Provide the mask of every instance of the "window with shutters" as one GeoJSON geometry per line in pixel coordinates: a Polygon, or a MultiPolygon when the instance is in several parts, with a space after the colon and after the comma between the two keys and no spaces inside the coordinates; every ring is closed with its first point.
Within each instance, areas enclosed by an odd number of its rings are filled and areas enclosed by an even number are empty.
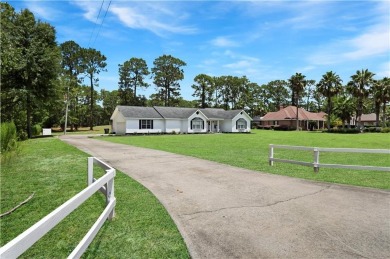
{"type": "Polygon", "coordinates": [[[153,129],[153,120],[139,120],[139,129],[153,129]]]}
{"type": "Polygon", "coordinates": [[[246,120],[241,118],[242,119],[237,120],[237,124],[236,122],[237,127],[235,128],[240,129],[246,129],[247,125],[247,124],[246,120]]]}
{"type": "Polygon", "coordinates": [[[195,130],[199,130],[204,129],[204,123],[203,119],[196,117],[198,118],[194,118],[191,122],[191,129],[195,130]]]}

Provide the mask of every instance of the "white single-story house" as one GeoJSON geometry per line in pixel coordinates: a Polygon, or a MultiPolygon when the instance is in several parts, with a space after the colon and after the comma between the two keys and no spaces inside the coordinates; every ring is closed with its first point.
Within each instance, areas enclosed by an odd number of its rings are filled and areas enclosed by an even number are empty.
{"type": "Polygon", "coordinates": [[[214,108],[207,108],[203,109],[193,108],[167,107],[161,107],[157,106],[151,107],[127,106],[117,106],[114,111],[111,117],[111,131],[117,134],[146,133],[196,133],[219,132],[250,132],[250,126],[252,118],[243,110],[226,110],[214,108]]]}

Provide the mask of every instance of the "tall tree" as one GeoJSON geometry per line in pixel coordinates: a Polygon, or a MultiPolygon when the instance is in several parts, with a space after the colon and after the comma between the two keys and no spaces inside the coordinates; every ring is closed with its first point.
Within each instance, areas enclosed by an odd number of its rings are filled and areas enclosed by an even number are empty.
{"type": "Polygon", "coordinates": [[[154,66],[151,70],[154,84],[160,89],[159,93],[163,99],[165,106],[169,106],[173,102],[174,98],[180,96],[180,86],[179,81],[184,79],[184,70],[181,68],[187,64],[183,61],[170,55],[164,55],[157,58],[153,61],[154,66]]]}
{"type": "Polygon", "coordinates": [[[364,69],[361,70],[356,72],[356,74],[351,76],[352,80],[348,83],[347,88],[350,93],[355,97],[357,98],[357,113],[356,115],[358,119],[358,126],[361,130],[362,129],[361,118],[361,116],[363,112],[363,108],[364,100],[368,97],[369,91],[374,82],[373,76],[375,75],[375,74],[369,71],[367,70],[369,69],[363,70],[364,69]]]}
{"type": "Polygon", "coordinates": [[[119,105],[119,95],[118,90],[109,91],[102,89],[100,93],[100,97],[102,102],[102,109],[103,107],[102,114],[102,118],[104,122],[105,125],[110,123],[110,118],[117,105],[119,105]]]}
{"type": "Polygon", "coordinates": [[[78,92],[74,90],[78,87],[78,76],[82,73],[81,60],[82,62],[81,53],[81,48],[76,42],[72,41],[66,41],[60,45],[62,57],[61,65],[63,70],[63,82],[68,82],[64,85],[64,89],[66,97],[66,109],[68,109],[68,106],[73,107],[73,108],[68,115],[67,111],[65,116],[68,116],[73,119],[68,121],[66,117],[65,121],[71,125],[71,131],[75,126],[76,120],[74,119],[77,112],[77,108],[78,96],[73,94],[78,92]]]}
{"type": "Polygon", "coordinates": [[[67,75],[72,78],[72,86],[77,83],[77,77],[80,73],[82,68],[81,65],[82,58],[81,53],[81,48],[76,42],[72,41],[67,41],[61,44],[60,45],[60,46],[62,57],[61,63],[62,67],[67,75]]]}
{"type": "Polygon", "coordinates": [[[140,103],[137,100],[137,88],[140,87],[146,88],[150,85],[144,81],[145,76],[149,75],[150,73],[147,66],[146,61],[141,58],[134,58],[134,57],[129,60],[124,62],[125,63],[119,65],[119,92],[121,99],[121,104],[128,105],[136,105],[140,103]],[[132,94],[132,98],[130,98],[132,94]]]}
{"type": "Polygon", "coordinates": [[[247,85],[250,83],[246,76],[240,77],[234,76],[232,77],[228,76],[229,82],[228,81],[228,85],[230,88],[230,93],[229,97],[232,109],[244,109],[245,106],[248,93],[247,89],[247,85]]]}
{"type": "Polygon", "coordinates": [[[370,90],[370,91],[374,100],[375,111],[376,117],[376,126],[379,127],[379,120],[381,109],[382,107],[383,117],[383,123],[385,126],[386,108],[387,103],[390,99],[390,79],[386,77],[378,81],[377,79],[370,90]]]}
{"type": "Polygon", "coordinates": [[[270,103],[272,112],[273,111],[277,111],[282,105],[286,105],[288,103],[287,98],[288,100],[289,94],[287,89],[288,83],[284,80],[275,80],[270,82],[265,86],[266,92],[267,90],[267,95],[272,103],[270,103]]]}
{"type": "Polygon", "coordinates": [[[199,74],[194,78],[195,84],[194,83],[191,87],[195,90],[193,95],[192,96],[200,98],[198,102],[200,103],[200,108],[205,108],[211,105],[211,103],[214,87],[214,81],[212,77],[205,74],[199,74]]]}
{"type": "Polygon", "coordinates": [[[251,82],[249,82],[246,86],[246,93],[245,97],[240,101],[244,104],[241,105],[245,108],[245,110],[252,118],[260,113],[260,108],[259,101],[257,98],[257,94],[255,94],[259,91],[260,87],[257,83],[251,82]]]}
{"type": "Polygon", "coordinates": [[[216,102],[215,107],[224,107],[224,109],[228,110],[229,108],[229,102],[230,88],[227,84],[228,79],[227,76],[221,76],[217,77],[214,77],[215,96],[216,102]]]}
{"type": "Polygon", "coordinates": [[[330,119],[333,108],[332,102],[332,98],[342,91],[342,81],[338,75],[331,71],[327,71],[322,77],[322,78],[317,85],[317,91],[322,94],[326,98],[327,104],[327,127],[329,131],[330,129],[330,119]]]}
{"type": "Polygon", "coordinates": [[[97,87],[98,79],[97,75],[101,72],[106,70],[106,56],[102,55],[100,51],[91,48],[85,49],[83,48],[81,52],[82,56],[82,67],[85,74],[90,80],[90,113],[89,122],[90,130],[93,130],[94,120],[93,122],[95,100],[94,99],[94,85],[96,85],[97,87]]]}
{"type": "Polygon", "coordinates": [[[316,81],[314,80],[307,80],[307,87],[306,85],[307,91],[304,91],[304,96],[301,96],[306,98],[306,107],[305,107],[307,111],[308,111],[312,110],[310,109],[313,103],[311,101],[314,97],[314,91],[311,87],[316,85],[316,81]]]}
{"type": "Polygon", "coordinates": [[[305,76],[300,73],[296,73],[295,75],[291,76],[292,77],[288,80],[289,82],[289,87],[291,88],[292,94],[292,98],[295,99],[294,102],[296,105],[296,130],[299,130],[299,104],[299,99],[307,84],[307,79],[306,81],[305,76]]]}
{"type": "MultiPolygon", "coordinates": [[[[353,97],[348,95],[345,91],[341,91],[343,92],[338,96],[336,96],[334,101],[335,105],[334,110],[334,114],[341,119],[343,128],[345,127],[345,122],[349,122],[351,119],[355,110],[355,104],[354,99],[353,97]]],[[[350,124],[348,124],[348,127],[350,127],[350,124]]]]}
{"type": "Polygon", "coordinates": [[[54,28],[50,24],[35,20],[34,14],[27,9],[22,10],[20,13],[15,13],[12,7],[5,3],[1,3],[1,9],[2,33],[2,50],[1,54],[2,66],[1,72],[2,84],[2,91],[9,93],[13,93],[14,98],[19,99],[21,104],[26,112],[26,128],[28,137],[32,137],[31,125],[33,116],[35,109],[42,107],[44,104],[57,97],[57,93],[55,81],[59,72],[60,64],[60,53],[56,43],[55,32],[54,28]]]}

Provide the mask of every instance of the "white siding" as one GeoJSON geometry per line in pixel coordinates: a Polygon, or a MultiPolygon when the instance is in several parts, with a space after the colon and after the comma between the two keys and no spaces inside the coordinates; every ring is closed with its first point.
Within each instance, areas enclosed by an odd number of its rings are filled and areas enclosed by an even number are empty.
{"type": "Polygon", "coordinates": [[[182,123],[180,119],[168,119],[165,121],[166,127],[165,132],[168,133],[172,133],[173,131],[177,133],[181,132],[182,130],[182,123]]]}
{"type": "Polygon", "coordinates": [[[182,120],[181,123],[181,132],[186,133],[188,133],[188,129],[190,126],[188,120],[182,120]]]}
{"type": "Polygon", "coordinates": [[[124,134],[126,133],[125,122],[116,122],[116,129],[114,129],[114,132],[117,134],[124,134]]]}
{"type": "Polygon", "coordinates": [[[223,132],[232,132],[232,121],[229,119],[225,119],[225,120],[220,122],[220,130],[223,132]]]}
{"type": "Polygon", "coordinates": [[[126,132],[125,123],[125,119],[122,114],[116,111],[115,111],[112,117],[112,131],[116,133],[117,134],[125,134],[126,132]]]}
{"type": "Polygon", "coordinates": [[[153,121],[153,129],[139,129],[139,120],[141,119],[127,119],[126,124],[126,133],[159,133],[164,132],[164,124],[163,120],[159,119],[152,119],[153,121]]]}
{"type": "Polygon", "coordinates": [[[198,114],[195,113],[190,116],[187,121],[187,132],[190,133],[203,133],[207,132],[207,119],[205,115],[203,113],[199,112],[198,114]],[[191,120],[192,120],[197,117],[203,119],[204,123],[204,128],[199,130],[195,130],[191,129],[191,120]]]}
{"type": "Polygon", "coordinates": [[[244,112],[243,114],[239,114],[232,119],[231,132],[250,132],[250,128],[251,122],[247,115],[244,112]],[[236,128],[236,124],[237,120],[241,119],[241,118],[245,120],[246,122],[246,129],[242,130],[244,129],[239,130],[236,128]]]}

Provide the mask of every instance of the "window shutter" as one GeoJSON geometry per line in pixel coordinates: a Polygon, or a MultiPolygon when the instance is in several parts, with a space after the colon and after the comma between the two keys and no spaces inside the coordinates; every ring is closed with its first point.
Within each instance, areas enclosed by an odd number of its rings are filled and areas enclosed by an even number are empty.
{"type": "Polygon", "coordinates": [[[192,123],[192,119],[190,123],[190,128],[193,129],[192,123]]]}
{"type": "Polygon", "coordinates": [[[247,121],[245,119],[245,130],[247,127],[247,121]]]}
{"type": "Polygon", "coordinates": [[[202,120],[202,128],[203,130],[205,125],[204,120],[202,120]]]}
{"type": "Polygon", "coordinates": [[[236,122],[236,129],[238,129],[238,119],[236,122]]]}
{"type": "Polygon", "coordinates": [[[151,120],[151,129],[153,129],[153,120],[151,120]]]}
{"type": "Polygon", "coordinates": [[[141,129],[141,120],[139,120],[139,129],[141,129]]]}

